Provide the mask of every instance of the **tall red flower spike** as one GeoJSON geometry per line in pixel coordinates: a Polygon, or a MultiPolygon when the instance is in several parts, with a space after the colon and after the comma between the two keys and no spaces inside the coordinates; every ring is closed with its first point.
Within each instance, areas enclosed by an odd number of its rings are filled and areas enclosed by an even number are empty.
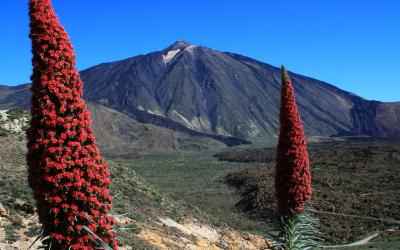
{"type": "Polygon", "coordinates": [[[51,245],[51,249],[95,249],[98,245],[92,241],[86,230],[85,226],[92,231],[105,242],[116,249],[115,233],[110,230],[114,223],[114,218],[106,216],[112,207],[109,186],[110,181],[107,166],[99,153],[91,127],[91,120],[86,106],[82,98],[82,83],[78,72],[75,67],[75,61],[73,49],[68,36],[60,24],[49,0],[29,0],[30,14],[30,37],[32,41],[33,64],[32,85],[32,105],[31,110],[32,118],[27,132],[28,140],[28,147],[27,162],[29,169],[29,184],[36,200],[40,222],[43,224],[44,234],[50,236],[46,244],[51,245]]]}
{"type": "Polygon", "coordinates": [[[304,211],[305,202],[310,199],[312,192],[310,168],[306,142],[303,127],[296,103],[294,90],[287,72],[284,66],[282,66],[282,82],[279,141],[277,149],[276,170],[275,181],[276,197],[278,204],[278,212],[282,215],[288,215],[291,211],[298,212],[304,211]]]}

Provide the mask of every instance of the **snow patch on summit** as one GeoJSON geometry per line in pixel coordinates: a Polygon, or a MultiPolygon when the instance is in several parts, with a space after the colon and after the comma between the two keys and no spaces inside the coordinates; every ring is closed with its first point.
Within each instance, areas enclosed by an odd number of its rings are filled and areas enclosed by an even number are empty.
{"type": "Polygon", "coordinates": [[[193,53],[193,50],[198,46],[191,45],[189,47],[188,45],[185,49],[185,51],[187,51],[191,53],[193,53]]]}
{"type": "Polygon", "coordinates": [[[165,63],[169,63],[181,50],[179,49],[175,50],[168,51],[166,55],[162,55],[163,59],[165,63]]]}

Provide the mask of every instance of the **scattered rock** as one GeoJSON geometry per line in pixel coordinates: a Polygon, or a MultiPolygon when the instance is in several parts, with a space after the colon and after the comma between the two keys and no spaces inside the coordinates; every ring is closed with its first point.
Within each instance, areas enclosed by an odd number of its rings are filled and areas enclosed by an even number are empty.
{"type": "Polygon", "coordinates": [[[205,250],[236,249],[246,249],[250,250],[265,249],[271,246],[270,242],[268,242],[261,236],[248,233],[241,233],[228,228],[214,228],[209,225],[200,223],[196,220],[186,219],[182,224],[175,221],[170,218],[159,218],[161,224],[155,223],[162,227],[162,229],[156,227],[152,228],[146,227],[138,236],[160,249],[188,249],[205,250]],[[169,232],[168,227],[177,229],[181,234],[179,238],[176,238],[176,231],[169,232]]]}
{"type": "Polygon", "coordinates": [[[128,217],[124,216],[122,217],[115,217],[118,224],[119,222],[122,225],[128,225],[134,223],[134,221],[128,217]]]}
{"type": "Polygon", "coordinates": [[[14,208],[17,210],[23,211],[29,214],[34,214],[36,210],[34,206],[33,206],[29,203],[20,199],[16,199],[14,203],[13,204],[14,208]]]}
{"type": "Polygon", "coordinates": [[[0,202],[0,217],[8,217],[9,215],[8,211],[4,208],[4,207],[0,202]]]}

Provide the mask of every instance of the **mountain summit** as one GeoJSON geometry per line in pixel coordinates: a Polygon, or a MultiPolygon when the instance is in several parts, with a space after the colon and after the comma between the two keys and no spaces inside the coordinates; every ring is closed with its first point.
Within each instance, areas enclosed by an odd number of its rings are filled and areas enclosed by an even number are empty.
{"type": "Polygon", "coordinates": [[[191,46],[192,45],[188,42],[184,40],[179,40],[169,46],[165,49],[163,50],[165,51],[178,50],[182,50],[186,48],[187,47],[191,46]]]}
{"type": "MultiPolygon", "coordinates": [[[[280,86],[280,69],[244,56],[227,52],[222,52],[202,46],[194,46],[185,41],[177,41],[163,50],[119,61],[101,64],[82,71],[81,76],[84,83],[84,99],[115,110],[139,122],[151,124],[178,131],[185,131],[189,133],[202,133],[245,138],[251,140],[264,137],[275,138],[278,130],[280,86]]],[[[290,74],[307,136],[343,136],[347,135],[388,136],[400,136],[400,128],[396,125],[400,118],[400,104],[369,101],[321,81],[290,72],[290,74]]],[[[0,89],[0,107],[14,104],[28,106],[27,99],[29,88],[0,89]]]]}

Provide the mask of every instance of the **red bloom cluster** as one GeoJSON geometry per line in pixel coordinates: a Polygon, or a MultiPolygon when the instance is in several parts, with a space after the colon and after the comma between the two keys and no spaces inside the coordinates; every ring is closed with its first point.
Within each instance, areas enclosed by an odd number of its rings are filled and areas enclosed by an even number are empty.
{"type": "Polygon", "coordinates": [[[111,208],[111,197],[109,193],[109,174],[107,167],[96,146],[88,110],[82,98],[82,83],[76,69],[73,49],[68,36],[59,22],[49,0],[30,0],[30,37],[32,41],[33,64],[32,89],[31,125],[27,132],[28,140],[28,148],[27,161],[29,168],[29,182],[37,202],[39,217],[46,234],[51,236],[51,244],[54,249],[95,249],[96,245],[82,226],[86,226],[113,248],[117,248],[114,232],[110,230],[114,223],[114,218],[106,216],[111,208]]]}
{"type": "Polygon", "coordinates": [[[282,90],[281,95],[280,128],[279,139],[277,151],[276,170],[275,181],[276,197],[278,204],[278,211],[281,215],[285,215],[289,214],[291,210],[298,212],[304,211],[305,202],[310,199],[312,192],[310,166],[307,149],[302,122],[297,107],[295,97],[294,90],[287,72],[284,66],[282,66],[282,90]]]}

